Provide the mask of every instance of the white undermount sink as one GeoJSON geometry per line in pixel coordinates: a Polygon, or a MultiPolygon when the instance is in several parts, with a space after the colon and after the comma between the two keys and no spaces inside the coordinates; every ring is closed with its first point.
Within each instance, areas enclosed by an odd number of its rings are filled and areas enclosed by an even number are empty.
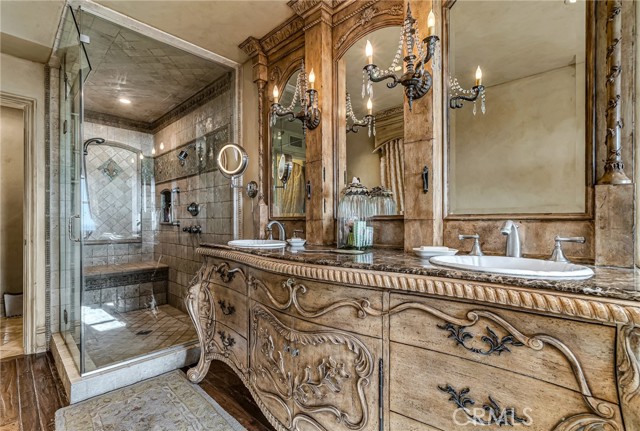
{"type": "Polygon", "coordinates": [[[585,266],[567,263],[525,258],[519,258],[499,256],[479,256],[461,255],[459,256],[438,256],[430,258],[430,263],[439,266],[463,270],[504,275],[516,277],[559,280],[577,280],[588,279],[594,275],[593,270],[585,266]]]}
{"type": "Polygon", "coordinates": [[[242,240],[233,240],[228,242],[227,244],[232,247],[253,248],[272,249],[276,249],[285,248],[287,244],[285,241],[273,240],[265,240],[247,239],[242,240]]]}

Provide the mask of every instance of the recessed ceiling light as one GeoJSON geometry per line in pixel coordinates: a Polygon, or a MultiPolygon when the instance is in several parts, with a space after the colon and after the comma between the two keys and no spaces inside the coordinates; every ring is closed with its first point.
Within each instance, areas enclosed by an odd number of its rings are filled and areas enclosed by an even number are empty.
{"type": "Polygon", "coordinates": [[[125,104],[131,104],[131,100],[130,100],[126,98],[120,98],[119,101],[120,103],[125,104]]]}
{"type": "Polygon", "coordinates": [[[570,4],[574,4],[577,3],[577,0],[564,0],[564,3],[568,5],[570,4]]]}

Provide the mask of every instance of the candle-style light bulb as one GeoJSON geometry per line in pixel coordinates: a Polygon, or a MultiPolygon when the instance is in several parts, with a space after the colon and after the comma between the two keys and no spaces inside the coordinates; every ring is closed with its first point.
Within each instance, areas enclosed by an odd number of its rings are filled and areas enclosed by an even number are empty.
{"type": "Polygon", "coordinates": [[[370,97],[369,98],[367,103],[368,115],[372,115],[372,101],[370,97]]]}
{"type": "Polygon", "coordinates": [[[315,74],[313,68],[312,68],[310,72],[309,77],[310,88],[313,89],[314,89],[315,78],[315,74]]]}
{"type": "Polygon", "coordinates": [[[434,34],[435,32],[435,16],[433,11],[432,9],[428,15],[427,23],[428,27],[428,35],[430,36],[434,34]]]}
{"type": "Polygon", "coordinates": [[[159,148],[161,149],[159,150],[164,150],[165,147],[163,142],[161,142],[159,148]]]}
{"type": "Polygon", "coordinates": [[[277,85],[274,85],[273,92],[273,96],[275,104],[276,103],[278,102],[279,92],[277,85]]]}
{"type": "Polygon", "coordinates": [[[154,148],[156,147],[152,148],[151,153],[153,155],[157,154],[156,153],[156,149],[154,148]]]}
{"type": "Polygon", "coordinates": [[[368,40],[367,40],[365,49],[365,53],[368,59],[368,64],[373,64],[373,48],[371,42],[368,40]]]}
{"type": "Polygon", "coordinates": [[[482,81],[482,72],[480,66],[478,66],[476,72],[475,76],[476,80],[476,84],[474,85],[478,86],[481,85],[482,81]]]}

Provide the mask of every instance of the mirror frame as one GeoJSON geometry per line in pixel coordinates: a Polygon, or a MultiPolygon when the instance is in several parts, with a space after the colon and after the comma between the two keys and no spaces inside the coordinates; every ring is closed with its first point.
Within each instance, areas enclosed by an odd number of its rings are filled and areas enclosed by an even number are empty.
{"type": "MultiPolygon", "coordinates": [[[[268,208],[269,220],[297,220],[306,221],[306,214],[299,216],[287,216],[279,215],[275,216],[273,213],[273,195],[274,187],[279,179],[277,178],[274,180],[271,175],[273,171],[273,140],[272,127],[268,125],[268,145],[267,145],[265,169],[266,173],[266,182],[268,189],[268,208]]],[[[304,56],[296,56],[289,59],[285,70],[278,76],[272,75],[270,80],[281,89],[281,96],[284,92],[284,88],[291,77],[298,74],[300,70],[300,66],[303,60],[304,56]]],[[[306,137],[305,139],[305,149],[306,147],[306,137]]]]}
{"type": "MultiPolygon", "coordinates": [[[[404,4],[400,15],[382,15],[377,19],[373,19],[365,25],[356,27],[351,31],[347,31],[346,37],[339,48],[334,50],[333,59],[334,65],[333,72],[335,109],[334,110],[334,128],[333,132],[334,140],[334,170],[337,174],[333,178],[334,196],[334,220],[337,220],[337,210],[342,191],[350,180],[346,176],[346,142],[347,138],[346,127],[346,101],[345,96],[346,92],[345,65],[343,57],[350,48],[367,35],[383,28],[392,27],[402,27],[404,19],[404,4]]],[[[404,220],[404,213],[395,215],[373,216],[372,220],[404,220]]],[[[397,88],[387,91],[402,91],[397,88]]],[[[379,91],[386,91],[382,87],[379,91]]]]}
{"type": "Polygon", "coordinates": [[[596,84],[595,80],[596,70],[595,52],[596,46],[596,21],[595,2],[586,2],[586,18],[585,89],[585,161],[586,165],[585,174],[585,211],[580,213],[506,213],[470,214],[449,214],[449,162],[450,158],[449,131],[449,117],[450,111],[448,101],[450,96],[446,78],[449,76],[449,32],[450,10],[458,0],[445,0],[442,5],[442,36],[441,40],[442,76],[442,119],[443,159],[443,209],[444,221],[483,220],[503,220],[515,218],[522,220],[590,220],[594,218],[595,182],[595,147],[596,131],[595,113],[596,84]]]}

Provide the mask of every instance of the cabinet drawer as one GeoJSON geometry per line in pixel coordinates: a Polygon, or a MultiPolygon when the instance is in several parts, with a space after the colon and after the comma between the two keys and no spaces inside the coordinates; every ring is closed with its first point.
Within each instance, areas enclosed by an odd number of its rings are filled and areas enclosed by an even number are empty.
{"type": "Polygon", "coordinates": [[[382,292],[380,291],[319,282],[256,271],[250,273],[255,277],[249,294],[251,298],[267,306],[295,317],[330,327],[378,338],[382,338],[382,318],[376,315],[383,309],[382,292]]]}
{"type": "Polygon", "coordinates": [[[215,333],[213,341],[219,353],[229,359],[241,370],[247,370],[248,347],[246,338],[241,335],[237,332],[224,324],[216,322],[215,333]]]}
{"type": "Polygon", "coordinates": [[[245,267],[234,262],[228,262],[215,258],[207,257],[207,261],[203,267],[205,272],[203,277],[205,282],[209,285],[213,284],[223,286],[234,290],[245,295],[247,294],[247,284],[245,279],[246,273],[245,267]]]}
{"type": "MultiPolygon", "coordinates": [[[[440,353],[392,342],[390,346],[390,407],[392,411],[442,430],[449,431],[475,429],[472,425],[474,415],[478,420],[489,421],[487,425],[479,428],[497,430],[504,426],[526,425],[521,428],[533,431],[552,431],[561,423],[567,427],[561,429],[578,429],[576,420],[583,425],[599,423],[603,419],[591,410],[580,393],[513,372],[440,353]]],[[[614,423],[622,430],[618,405],[592,399],[593,403],[604,409],[610,408],[614,415],[614,423]]]]}
{"type": "Polygon", "coordinates": [[[576,391],[581,390],[569,356],[573,355],[582,369],[587,382],[594,396],[612,402],[617,402],[614,353],[615,347],[615,328],[587,323],[452,301],[445,301],[408,295],[391,294],[390,340],[435,351],[511,371],[576,391]],[[521,344],[516,337],[517,333],[532,341],[527,345],[521,344]],[[567,349],[567,353],[563,354],[560,349],[567,349]]]}
{"type": "Polygon", "coordinates": [[[229,288],[211,284],[209,288],[213,288],[213,293],[216,321],[220,322],[233,329],[245,338],[247,337],[248,311],[248,303],[247,297],[229,288]]]}

